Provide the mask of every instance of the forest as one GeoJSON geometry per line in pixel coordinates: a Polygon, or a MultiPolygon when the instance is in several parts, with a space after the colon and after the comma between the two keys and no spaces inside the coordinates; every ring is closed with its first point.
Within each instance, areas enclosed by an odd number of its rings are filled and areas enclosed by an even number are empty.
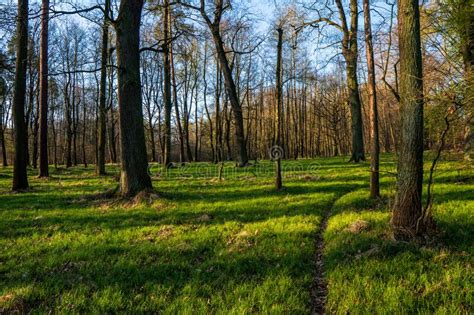
{"type": "Polygon", "coordinates": [[[465,0],[0,0],[0,273],[0,314],[61,313],[248,314],[474,314],[474,2],[465,0]]]}

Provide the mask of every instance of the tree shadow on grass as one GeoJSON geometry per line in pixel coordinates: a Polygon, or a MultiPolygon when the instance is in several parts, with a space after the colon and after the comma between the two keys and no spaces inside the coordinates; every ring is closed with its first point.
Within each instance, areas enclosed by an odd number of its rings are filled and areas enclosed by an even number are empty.
{"type": "MultiPolygon", "coordinates": [[[[217,241],[213,239],[204,240],[185,247],[163,243],[121,243],[114,240],[91,244],[51,247],[40,255],[17,257],[11,257],[7,267],[14,267],[10,264],[16,264],[16,268],[0,269],[2,275],[4,290],[33,286],[30,293],[22,297],[23,309],[26,313],[30,310],[43,311],[52,309],[60,304],[63,295],[69,292],[84,296],[85,304],[80,304],[81,299],[77,300],[76,311],[101,310],[101,306],[94,303],[94,299],[108,289],[123,297],[122,305],[108,305],[113,311],[135,311],[137,306],[133,301],[139,294],[144,298],[152,293],[166,297],[161,306],[162,310],[177,297],[192,289],[194,298],[210,299],[216,296],[235,295],[235,299],[239,298],[239,294],[234,292],[235,288],[243,284],[259,287],[265,280],[286,276],[292,278],[295,283],[307,283],[306,276],[311,263],[311,255],[304,251],[283,251],[286,235],[280,235],[273,245],[276,250],[269,251],[256,245],[243,251],[228,251],[229,244],[223,240],[217,241]],[[80,287],[88,289],[84,291],[75,291],[80,287]]],[[[147,311],[158,311],[151,305],[145,306],[147,311]]],[[[312,235],[303,233],[302,238],[309,239],[312,235]]],[[[259,307],[257,298],[255,307],[259,307]]],[[[272,301],[266,301],[271,305],[272,301]]]]}

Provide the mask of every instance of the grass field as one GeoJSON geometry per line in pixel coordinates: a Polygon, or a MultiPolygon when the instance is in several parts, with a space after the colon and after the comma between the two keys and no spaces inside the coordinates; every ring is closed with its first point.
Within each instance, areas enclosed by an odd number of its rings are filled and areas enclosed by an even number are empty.
{"type": "Polygon", "coordinates": [[[315,236],[324,213],[332,211],[325,235],[324,257],[328,292],[327,313],[413,313],[468,314],[474,312],[473,292],[474,190],[473,169],[455,160],[443,160],[436,174],[434,213],[440,232],[432,244],[416,245],[391,241],[389,230],[389,201],[394,192],[395,157],[387,155],[382,158],[382,184],[384,200],[368,201],[368,164],[348,164],[344,158],[332,158],[284,162],[284,190],[277,192],[273,189],[273,164],[263,161],[256,167],[237,170],[229,163],[224,170],[222,182],[217,179],[217,166],[206,163],[191,164],[162,174],[156,165],[151,168],[157,196],[138,202],[103,198],[100,193],[117,186],[117,166],[108,166],[109,176],[97,178],[92,169],[81,168],[52,170],[52,179],[41,180],[34,177],[35,171],[30,170],[32,191],[22,194],[10,194],[12,168],[0,168],[0,312],[112,313],[117,312],[140,313],[147,312],[197,314],[201,313],[230,314],[258,313],[273,314],[307,314],[310,308],[310,289],[314,275],[315,236]]]}

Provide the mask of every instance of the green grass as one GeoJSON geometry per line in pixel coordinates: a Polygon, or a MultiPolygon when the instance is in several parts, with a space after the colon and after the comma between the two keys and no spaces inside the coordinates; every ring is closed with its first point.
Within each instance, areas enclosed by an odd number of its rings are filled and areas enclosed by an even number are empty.
{"type": "MultiPolygon", "coordinates": [[[[437,172],[435,191],[435,215],[442,233],[438,245],[424,247],[393,242],[388,236],[389,207],[368,201],[368,164],[348,164],[344,158],[284,161],[284,190],[277,192],[273,189],[273,163],[261,162],[257,167],[235,170],[230,163],[226,165],[223,181],[217,180],[217,166],[206,163],[193,164],[163,173],[157,165],[152,166],[153,182],[159,197],[149,203],[122,202],[90,197],[116,186],[117,166],[108,166],[109,176],[97,178],[92,170],[79,167],[53,172],[50,181],[34,178],[35,171],[30,171],[31,193],[10,194],[12,168],[0,169],[0,311],[79,313],[129,312],[244,314],[249,313],[286,314],[305,314],[309,312],[310,299],[309,290],[313,276],[314,237],[324,213],[333,207],[333,214],[326,232],[326,274],[329,284],[327,310],[332,313],[352,312],[407,313],[418,311],[446,313],[469,313],[473,311],[472,291],[473,191],[472,170],[457,171],[462,165],[455,161],[444,161],[437,172]],[[356,234],[346,228],[358,220],[365,220],[369,226],[356,234]]],[[[393,194],[395,164],[392,156],[383,156],[382,184],[385,196],[393,194]]]]}
{"type": "MultiPolygon", "coordinates": [[[[438,236],[425,245],[396,242],[391,238],[388,223],[390,218],[389,205],[385,202],[370,202],[367,189],[356,189],[338,199],[334,205],[332,214],[325,232],[325,264],[329,290],[327,306],[328,313],[351,314],[371,313],[376,314],[411,313],[442,314],[472,314],[474,310],[474,276],[472,267],[474,250],[474,181],[472,167],[468,169],[459,162],[445,161],[438,167],[434,189],[435,196],[434,213],[439,232],[438,236]]],[[[393,194],[393,179],[385,178],[383,182],[383,194],[389,201],[393,194]]]]}

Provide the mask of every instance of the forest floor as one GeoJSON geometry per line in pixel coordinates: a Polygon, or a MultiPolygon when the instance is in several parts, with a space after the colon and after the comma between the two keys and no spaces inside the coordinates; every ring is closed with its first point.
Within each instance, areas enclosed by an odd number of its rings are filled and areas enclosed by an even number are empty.
{"type": "Polygon", "coordinates": [[[277,192],[273,186],[273,163],[263,161],[253,167],[234,169],[231,163],[226,164],[221,182],[218,178],[218,166],[206,163],[193,163],[162,174],[158,165],[153,165],[151,171],[157,195],[144,200],[128,201],[104,198],[101,193],[117,186],[118,166],[108,166],[109,176],[97,178],[92,168],[53,169],[50,180],[38,179],[30,169],[32,191],[20,194],[10,194],[12,168],[0,168],[0,312],[110,313],[114,312],[205,313],[228,314],[236,313],[307,314],[312,308],[311,289],[321,277],[315,273],[315,242],[319,232],[323,243],[324,277],[327,283],[326,312],[331,313],[412,313],[469,314],[474,312],[473,282],[474,230],[474,169],[452,156],[445,158],[438,167],[435,178],[433,210],[440,234],[425,245],[396,242],[391,239],[389,228],[389,201],[394,193],[396,165],[394,155],[383,155],[381,168],[382,200],[370,201],[368,197],[368,164],[350,164],[342,157],[284,162],[284,189],[277,192]],[[330,211],[326,229],[319,231],[321,220],[330,211]]]}

